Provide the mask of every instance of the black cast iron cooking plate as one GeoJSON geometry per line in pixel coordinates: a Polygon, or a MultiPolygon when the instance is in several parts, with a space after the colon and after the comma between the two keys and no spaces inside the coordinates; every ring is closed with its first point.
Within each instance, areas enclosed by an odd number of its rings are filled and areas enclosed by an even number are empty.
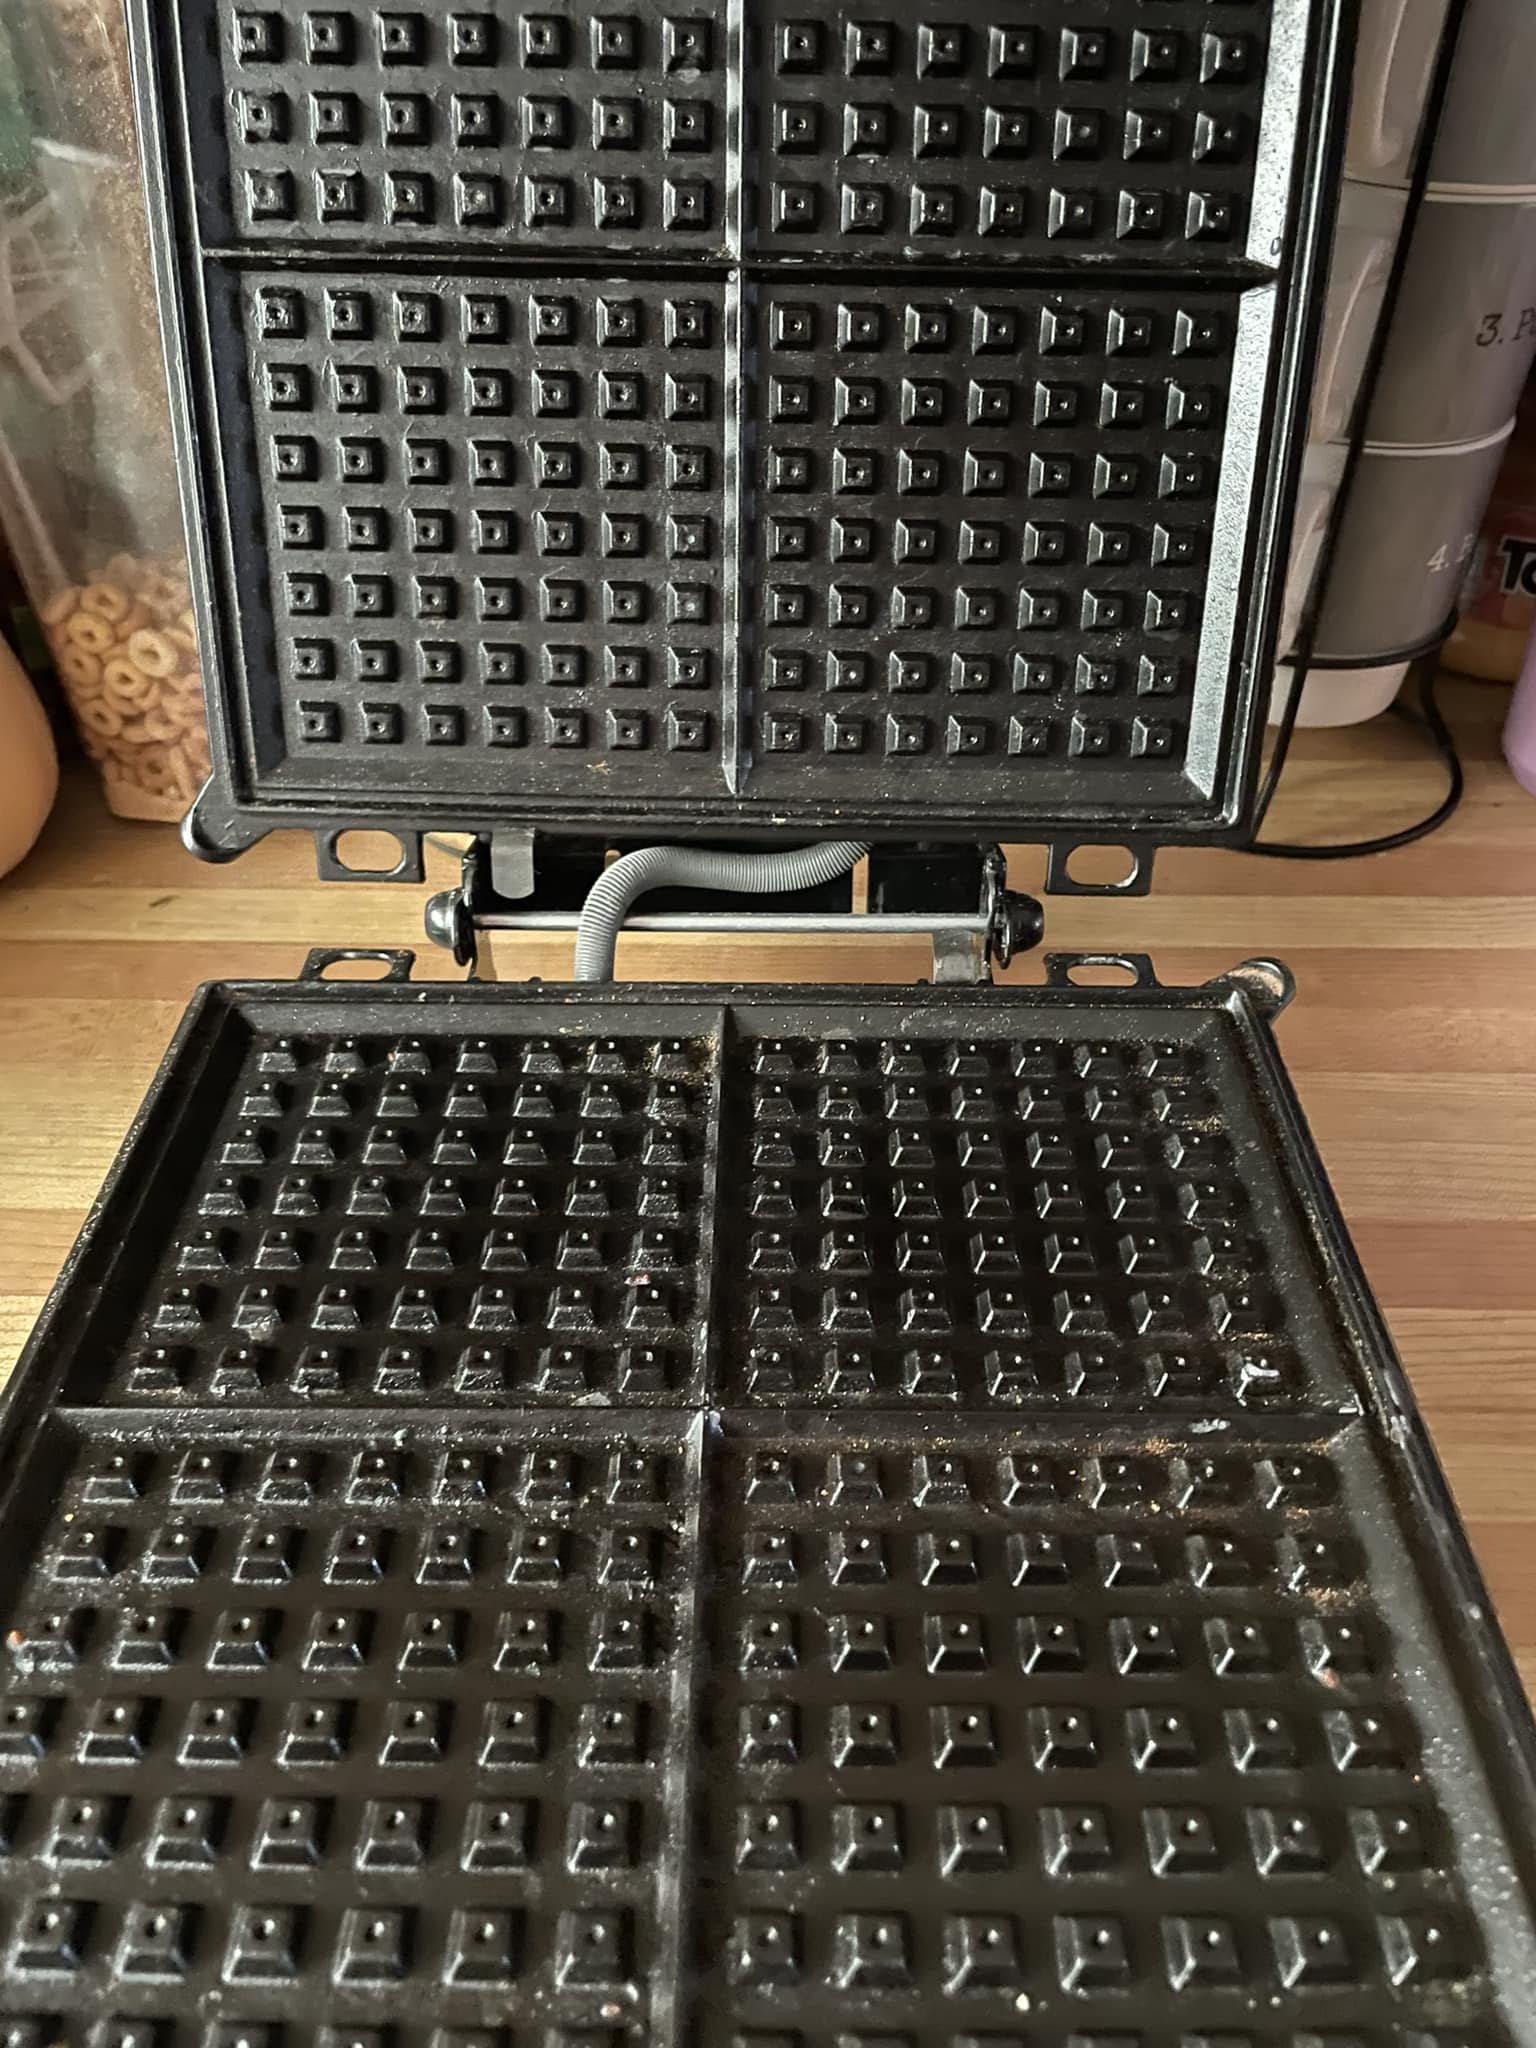
{"type": "Polygon", "coordinates": [[[720,831],[1135,832],[1147,840],[1232,836],[1251,790],[1333,192],[1338,24],[1332,0],[937,0],[917,10],[860,0],[826,13],[791,0],[579,8],[228,5],[228,0],[139,0],[136,15],[154,226],[214,722],[215,782],[197,813],[201,844],[228,852],[277,823],[383,821],[720,831]]]}
{"type": "Polygon", "coordinates": [[[497,2044],[526,2048],[1507,2048],[1536,2039],[1529,1715],[1251,997],[1234,982],[1196,991],[642,992],[300,984],[205,991],[11,1391],[4,1421],[5,1646],[0,1665],[0,2004],[6,2043],[497,2044]]]}

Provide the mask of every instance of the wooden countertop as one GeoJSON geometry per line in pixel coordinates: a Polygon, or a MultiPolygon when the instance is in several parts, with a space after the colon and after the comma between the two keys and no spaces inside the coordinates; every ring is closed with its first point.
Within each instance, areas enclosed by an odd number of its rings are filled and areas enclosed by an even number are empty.
{"type": "MultiPolygon", "coordinates": [[[[1469,799],[1449,829],[1389,858],[1329,864],[1264,862],[1228,853],[1168,853],[1159,861],[1156,893],[1140,902],[1052,901],[1048,929],[1056,947],[1149,950],[1164,981],[1202,980],[1248,955],[1279,954],[1293,967],[1301,990],[1280,1028],[1283,1045],[1349,1222],[1409,1369],[1528,1685],[1536,1691],[1536,805],[1503,770],[1496,742],[1506,691],[1451,680],[1441,698],[1468,760],[1469,799]]],[[[85,770],[73,770],[40,847],[0,888],[0,1372],[9,1370],[188,997],[202,979],[295,974],[310,946],[343,942],[418,946],[420,973],[453,977],[447,956],[422,947],[419,890],[318,884],[308,841],[275,835],[231,868],[202,867],[184,855],[172,830],[109,819],[85,770]]],[[[1289,838],[1357,837],[1407,822],[1433,805],[1442,785],[1421,741],[1391,720],[1362,729],[1301,736],[1270,829],[1289,838]]],[[[854,971],[844,941],[717,948],[705,963],[695,942],[635,938],[620,957],[625,973],[662,977],[910,980],[925,971],[922,946],[862,943],[854,971]]],[[[499,948],[500,974],[561,973],[568,941],[538,940],[499,948]]],[[[1014,881],[1027,889],[1040,867],[1027,849],[1014,860],[1014,881]]],[[[432,887],[452,879],[454,862],[436,854],[432,887]]]]}

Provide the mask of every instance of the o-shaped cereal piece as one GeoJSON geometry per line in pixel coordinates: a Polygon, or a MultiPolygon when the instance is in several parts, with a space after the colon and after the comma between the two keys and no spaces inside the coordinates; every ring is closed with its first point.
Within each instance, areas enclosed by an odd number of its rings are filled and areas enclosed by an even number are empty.
{"type": "Polygon", "coordinates": [[[69,645],[103,657],[115,651],[118,636],[106,621],[82,609],[76,611],[68,620],[62,629],[63,640],[69,645]]]}
{"type": "Polygon", "coordinates": [[[164,744],[151,744],[141,749],[135,764],[138,779],[143,786],[158,794],[171,794],[173,787],[172,772],[169,751],[164,744]]]}
{"type": "Polygon", "coordinates": [[[141,711],[155,700],[159,686],[155,679],[146,675],[124,656],[117,656],[107,662],[101,674],[106,696],[125,713],[141,711]]]}
{"type": "Polygon", "coordinates": [[[81,594],[80,603],[82,609],[115,625],[121,625],[135,607],[135,599],[131,593],[114,584],[99,582],[87,586],[81,594]]]}
{"type": "Polygon", "coordinates": [[[76,648],[66,647],[60,652],[57,662],[60,678],[70,691],[88,696],[96,694],[102,686],[104,673],[101,661],[97,656],[76,648]]]}
{"type": "Polygon", "coordinates": [[[152,706],[143,714],[142,724],[146,738],[156,743],[167,743],[179,738],[185,728],[186,720],[168,705],[161,703],[152,706]]]}
{"type": "Polygon", "coordinates": [[[74,613],[80,604],[81,592],[76,586],[68,586],[58,591],[44,603],[38,614],[40,621],[45,628],[61,627],[74,613]]]}
{"type": "Polygon", "coordinates": [[[118,711],[103,697],[94,697],[76,703],[74,707],[75,716],[87,731],[103,739],[111,739],[120,734],[123,728],[123,720],[118,711]]]}
{"type": "Polygon", "coordinates": [[[162,681],[173,674],[179,665],[179,652],[172,641],[161,632],[151,629],[142,629],[132,634],[128,642],[128,657],[146,675],[162,681]]]}

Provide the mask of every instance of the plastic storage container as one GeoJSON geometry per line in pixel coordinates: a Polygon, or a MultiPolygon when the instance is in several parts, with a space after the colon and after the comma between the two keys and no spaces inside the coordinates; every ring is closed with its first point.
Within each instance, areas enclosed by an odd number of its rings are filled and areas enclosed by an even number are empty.
{"type": "Polygon", "coordinates": [[[183,814],[208,771],[200,677],[153,299],[121,0],[37,0],[0,11],[0,73],[8,79],[0,139],[0,519],[51,646],[83,743],[98,764],[110,805],[122,815],[174,820],[183,814]]]}

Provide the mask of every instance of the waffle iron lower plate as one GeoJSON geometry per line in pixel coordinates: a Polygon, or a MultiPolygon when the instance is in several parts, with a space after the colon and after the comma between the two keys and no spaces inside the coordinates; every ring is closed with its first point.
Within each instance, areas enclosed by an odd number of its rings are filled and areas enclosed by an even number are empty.
{"type": "Polygon", "coordinates": [[[580,991],[415,985],[215,985],[199,995],[9,1392],[2,1422],[5,1644],[0,1671],[0,2036],[6,2043],[481,2044],[533,2048],[1504,2048],[1536,2040],[1532,1725],[1436,1467],[1342,1231],[1254,995],[1237,979],[1198,990],[580,991]]]}

